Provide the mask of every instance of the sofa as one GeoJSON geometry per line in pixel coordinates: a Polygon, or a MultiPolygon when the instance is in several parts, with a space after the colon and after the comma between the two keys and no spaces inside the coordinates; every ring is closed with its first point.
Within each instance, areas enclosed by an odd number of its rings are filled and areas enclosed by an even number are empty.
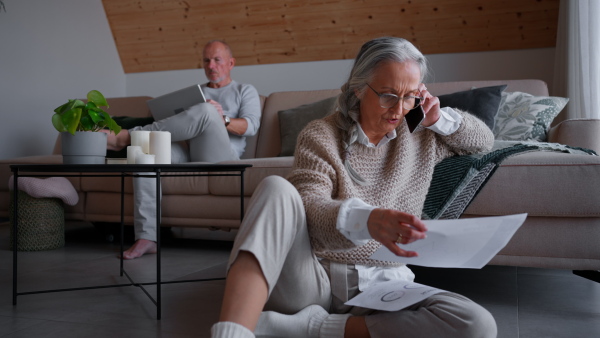
{"type": "MultiPolygon", "coordinates": [[[[461,217],[476,217],[528,213],[527,220],[510,241],[492,260],[489,264],[579,270],[600,270],[600,156],[543,151],[533,151],[511,156],[502,161],[494,173],[468,206],[461,217]]],[[[177,228],[207,228],[213,230],[235,230],[240,226],[239,191],[240,178],[222,177],[164,177],[163,181],[162,226],[177,228]]],[[[279,112],[320,101],[338,95],[339,89],[324,90],[275,92],[263,98],[263,111],[259,133],[247,139],[246,151],[242,159],[234,161],[253,165],[245,173],[245,200],[249,199],[262,178],[271,175],[287,176],[293,164],[293,156],[279,156],[282,149],[279,112]]],[[[95,223],[120,222],[120,178],[81,178],[69,178],[79,195],[79,202],[74,206],[65,206],[65,217],[69,220],[77,220],[95,223]]],[[[590,149],[600,153],[600,120],[566,120],[558,114],[547,134],[547,141],[590,149]]],[[[541,80],[504,80],[500,81],[465,81],[427,84],[428,90],[435,96],[491,86],[506,85],[505,92],[523,92],[538,96],[548,96],[548,87],[541,80]]],[[[62,163],[59,138],[52,154],[0,160],[0,217],[8,217],[10,164],[34,163],[39,164],[62,163]]],[[[109,114],[143,117],[150,116],[145,103],[150,97],[109,98],[109,114]]],[[[125,223],[132,224],[133,219],[132,182],[127,179],[125,187],[125,223]]]]}

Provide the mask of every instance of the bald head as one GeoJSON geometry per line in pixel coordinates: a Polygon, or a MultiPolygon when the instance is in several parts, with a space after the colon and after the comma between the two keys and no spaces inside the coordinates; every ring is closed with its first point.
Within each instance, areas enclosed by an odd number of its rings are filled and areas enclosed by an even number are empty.
{"type": "Polygon", "coordinates": [[[225,48],[230,57],[234,58],[233,57],[233,54],[230,46],[225,41],[221,40],[212,40],[208,42],[207,42],[204,47],[204,50],[206,50],[206,48],[212,45],[217,44],[221,45],[224,49],[225,48]]]}
{"type": "Polygon", "coordinates": [[[233,68],[235,64],[235,60],[232,55],[231,49],[228,44],[220,40],[213,40],[206,44],[203,51],[203,65],[206,77],[209,81],[209,87],[218,88],[225,86],[231,82],[230,72],[233,68]]]}

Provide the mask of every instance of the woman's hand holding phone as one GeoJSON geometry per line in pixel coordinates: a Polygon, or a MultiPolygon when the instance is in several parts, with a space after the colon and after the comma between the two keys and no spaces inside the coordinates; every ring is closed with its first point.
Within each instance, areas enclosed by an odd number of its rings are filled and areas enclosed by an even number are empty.
{"type": "MultiPolygon", "coordinates": [[[[430,94],[424,84],[420,84],[419,89],[420,93],[419,96],[424,97],[420,106],[410,111],[406,116],[406,117],[414,111],[421,108],[424,117],[421,122],[424,127],[428,127],[436,123],[439,119],[441,114],[440,109],[440,102],[438,98],[430,94]]],[[[407,121],[408,124],[408,118],[407,121]]]]}

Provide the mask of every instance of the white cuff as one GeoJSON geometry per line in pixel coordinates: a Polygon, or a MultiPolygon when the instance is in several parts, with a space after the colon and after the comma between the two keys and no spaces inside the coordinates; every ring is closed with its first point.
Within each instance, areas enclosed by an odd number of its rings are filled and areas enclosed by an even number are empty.
{"type": "Polygon", "coordinates": [[[449,107],[444,107],[440,109],[441,112],[440,117],[436,123],[431,126],[427,128],[435,132],[444,136],[450,135],[456,131],[460,127],[462,120],[462,115],[461,115],[453,109],[449,107]]]}
{"type": "Polygon", "coordinates": [[[362,245],[372,238],[368,231],[367,222],[372,210],[376,208],[367,204],[359,198],[350,198],[342,203],[338,215],[336,226],[337,230],[356,245],[362,245]]]}

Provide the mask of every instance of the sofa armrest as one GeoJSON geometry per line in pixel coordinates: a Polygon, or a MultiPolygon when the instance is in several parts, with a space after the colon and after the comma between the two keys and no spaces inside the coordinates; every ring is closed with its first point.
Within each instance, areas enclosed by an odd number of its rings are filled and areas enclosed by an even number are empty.
{"type": "Polygon", "coordinates": [[[565,144],[570,146],[586,148],[593,150],[600,154],[600,119],[569,119],[571,120],[566,120],[551,128],[548,134],[548,141],[558,143],[565,144]]]}

